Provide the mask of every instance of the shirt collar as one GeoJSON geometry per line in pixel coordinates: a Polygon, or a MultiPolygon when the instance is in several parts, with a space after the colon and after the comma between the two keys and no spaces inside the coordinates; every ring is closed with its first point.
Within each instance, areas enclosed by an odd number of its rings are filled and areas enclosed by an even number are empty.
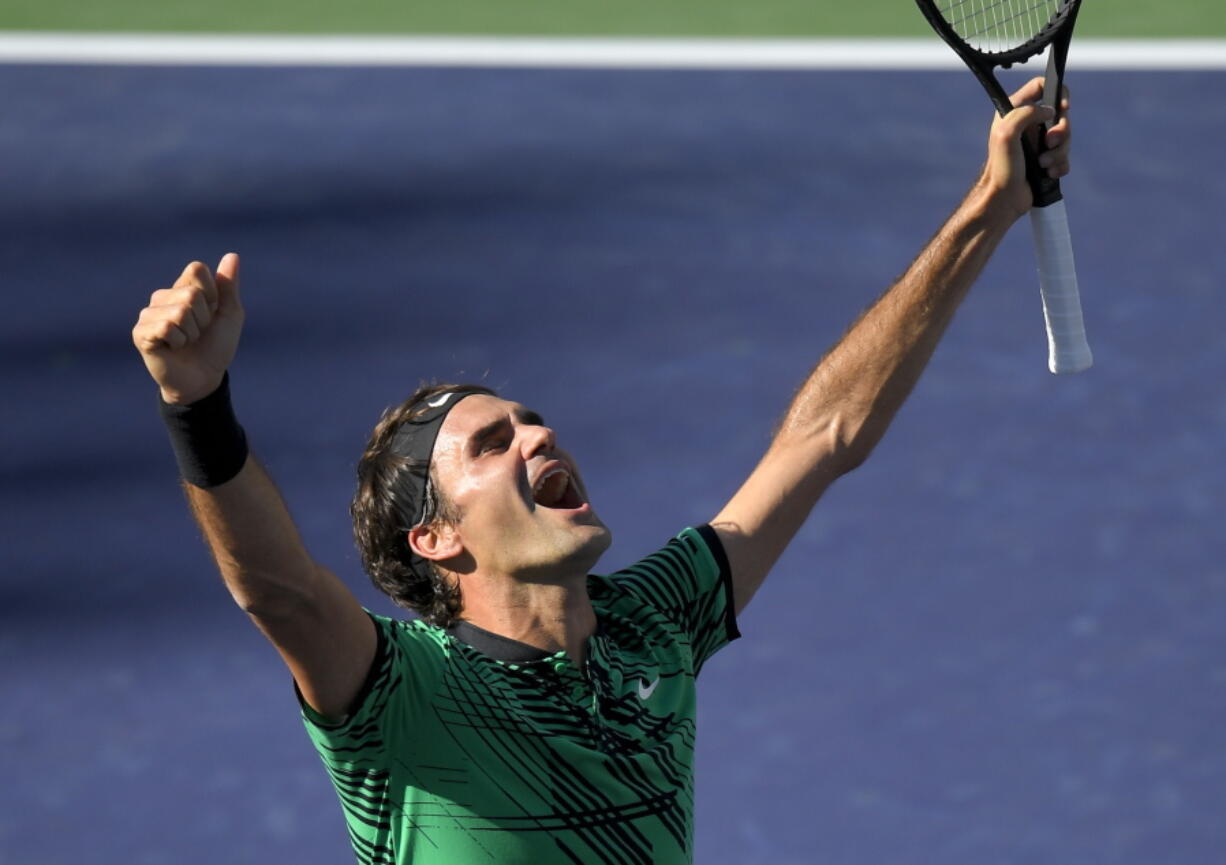
{"type": "Polygon", "coordinates": [[[457,620],[445,630],[448,634],[488,656],[496,660],[517,663],[543,660],[550,657],[553,653],[503,636],[483,629],[463,620],[457,620]]]}
{"type": "MultiPolygon", "coordinates": [[[[514,663],[522,663],[544,660],[558,653],[545,650],[483,629],[464,620],[456,620],[444,631],[449,635],[496,660],[514,663]]],[[[595,636],[602,636],[605,631],[603,618],[598,617],[595,636]]]]}

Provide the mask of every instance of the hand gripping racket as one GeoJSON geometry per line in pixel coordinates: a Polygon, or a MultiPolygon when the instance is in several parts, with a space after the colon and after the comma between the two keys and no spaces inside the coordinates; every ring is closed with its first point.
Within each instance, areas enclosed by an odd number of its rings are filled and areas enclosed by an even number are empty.
{"type": "MultiPolygon", "coordinates": [[[[1042,102],[1055,108],[1059,119],[1061,88],[1068,49],[1081,0],[915,0],[930,24],[976,75],[1002,117],[1013,108],[993,70],[1022,62],[1050,47],[1042,102]]],[[[1093,364],[1085,333],[1067,217],[1059,182],[1038,165],[1038,157],[1046,148],[1042,134],[1035,145],[1023,137],[1027,178],[1035,200],[1030,215],[1036,248],[1040,285],[1049,344],[1049,369],[1056,374],[1084,371],[1093,364]]]]}

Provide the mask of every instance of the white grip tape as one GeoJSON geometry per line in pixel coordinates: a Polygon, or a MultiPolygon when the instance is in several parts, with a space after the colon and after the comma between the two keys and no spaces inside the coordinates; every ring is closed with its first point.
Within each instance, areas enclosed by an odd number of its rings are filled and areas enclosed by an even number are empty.
{"type": "Polygon", "coordinates": [[[1094,361],[1086,338],[1071,241],[1064,200],[1060,200],[1048,206],[1031,208],[1030,215],[1037,255],[1040,286],[1049,344],[1049,370],[1056,374],[1075,373],[1089,368],[1094,361]]]}

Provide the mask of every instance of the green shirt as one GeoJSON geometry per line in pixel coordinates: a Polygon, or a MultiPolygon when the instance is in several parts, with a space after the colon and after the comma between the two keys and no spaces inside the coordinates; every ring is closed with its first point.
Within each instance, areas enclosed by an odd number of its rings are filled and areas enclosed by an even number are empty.
{"type": "Polygon", "coordinates": [[[662,550],[611,576],[589,576],[588,588],[599,626],[588,644],[586,669],[577,668],[565,651],[551,654],[462,623],[446,631],[419,621],[399,621],[372,615],[380,638],[375,663],[351,715],[339,723],[329,723],[303,704],[308,733],[329,772],[342,805],[359,863],[413,863],[417,865],[547,865],[553,863],[668,865],[693,861],[693,766],[697,673],[714,652],[737,636],[727,560],[712,528],[685,529],[662,550]]]}

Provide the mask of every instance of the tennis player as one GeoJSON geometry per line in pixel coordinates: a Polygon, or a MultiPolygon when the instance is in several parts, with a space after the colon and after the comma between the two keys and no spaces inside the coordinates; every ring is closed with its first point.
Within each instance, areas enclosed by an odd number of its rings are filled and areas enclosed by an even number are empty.
{"type": "MultiPolygon", "coordinates": [[[[334,574],[310,558],[271,479],[253,456],[230,406],[228,373],[243,323],[237,255],[225,255],[214,273],[200,262],[188,265],[173,287],[154,292],[132,335],[156,384],[191,506],[233,598],[274,645],[292,672],[307,730],[340,798],[356,859],[364,863],[541,865],[545,863],[689,863],[692,859],[695,680],[707,658],[738,635],[736,619],[826,488],[866,459],[915,383],[964,296],[1009,227],[1031,206],[1018,138],[1053,114],[1036,103],[1042,84],[1035,79],[1013,95],[1016,110],[992,123],[985,167],[965,199],[904,274],[822,359],[798,391],[764,457],[733,498],[705,525],[683,529],[660,551],[607,577],[592,574],[610,540],[576,465],[540,414],[482,387],[451,385],[424,388],[380,419],[362,459],[352,512],[362,561],[378,587],[420,616],[407,622],[369,613],[334,574]]],[[[1045,167],[1055,177],[1068,171],[1069,126],[1063,118],[1049,132],[1045,167]]]]}

